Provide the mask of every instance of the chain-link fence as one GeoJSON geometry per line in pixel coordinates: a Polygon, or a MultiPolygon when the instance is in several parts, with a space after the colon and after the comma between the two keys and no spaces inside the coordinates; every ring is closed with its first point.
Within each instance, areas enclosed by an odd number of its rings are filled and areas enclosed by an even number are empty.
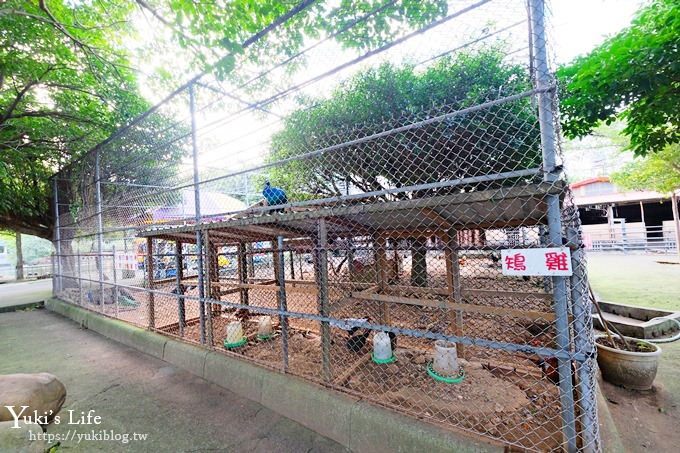
{"type": "MultiPolygon", "coordinates": [[[[438,19],[418,30],[405,28],[385,42],[360,51],[343,50],[328,36],[263,68],[250,65],[247,50],[236,63],[236,76],[224,82],[208,74],[194,79],[152,111],[58,173],[54,180],[57,219],[56,294],[71,303],[286,373],[293,374],[447,428],[468,431],[526,451],[600,451],[595,398],[594,353],[584,256],[580,245],[578,216],[561,170],[556,117],[556,88],[550,72],[543,1],[451,1],[438,19]],[[522,252],[540,251],[549,272],[522,272],[534,259],[522,252]]],[[[376,3],[337,31],[338,35],[372,28],[388,12],[409,2],[376,3]]]]}

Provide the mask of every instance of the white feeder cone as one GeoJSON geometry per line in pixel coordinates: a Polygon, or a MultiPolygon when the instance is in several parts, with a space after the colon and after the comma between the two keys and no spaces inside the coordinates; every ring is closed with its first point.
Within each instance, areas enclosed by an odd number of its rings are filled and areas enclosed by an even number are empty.
{"type": "Polygon", "coordinates": [[[263,316],[259,318],[258,329],[258,335],[262,337],[267,337],[272,335],[273,331],[272,324],[272,320],[270,316],[263,316]]]}
{"type": "Polygon", "coordinates": [[[443,377],[453,377],[459,375],[459,367],[457,357],[456,344],[442,340],[437,340],[435,343],[435,352],[433,364],[433,369],[436,374],[443,377]]]}
{"type": "Polygon", "coordinates": [[[383,332],[379,332],[374,336],[373,341],[373,355],[376,360],[387,360],[391,358],[393,353],[391,347],[390,339],[387,333],[383,332]]]}
{"type": "Polygon", "coordinates": [[[232,321],[227,325],[227,329],[226,331],[227,335],[226,342],[230,344],[233,344],[241,341],[243,337],[243,330],[241,321],[232,321]]]}

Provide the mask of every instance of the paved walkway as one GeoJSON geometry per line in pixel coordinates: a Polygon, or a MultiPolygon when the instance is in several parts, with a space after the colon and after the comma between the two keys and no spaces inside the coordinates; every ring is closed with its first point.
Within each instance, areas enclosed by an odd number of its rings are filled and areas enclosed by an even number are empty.
{"type": "Polygon", "coordinates": [[[39,280],[16,282],[0,284],[0,308],[2,308],[30,303],[43,301],[51,297],[52,293],[52,279],[42,279],[39,280]]]}
{"type": "Polygon", "coordinates": [[[0,313],[0,374],[41,372],[45,371],[57,375],[67,387],[68,396],[61,413],[61,424],[49,426],[48,433],[75,433],[74,440],[63,441],[59,451],[71,452],[115,451],[228,452],[340,452],[346,450],[338,444],[260,405],[221,388],[167,363],[116,343],[91,331],[80,329],[78,325],[56,314],[44,310],[0,313]],[[74,418],[91,410],[101,418],[101,424],[77,425],[69,424],[68,410],[73,410],[74,418]],[[117,436],[129,434],[129,443],[103,440],[107,434],[117,436]],[[77,441],[77,434],[92,436],[93,431],[98,439],[77,441]],[[133,433],[147,435],[146,440],[131,440],[133,433]]]}

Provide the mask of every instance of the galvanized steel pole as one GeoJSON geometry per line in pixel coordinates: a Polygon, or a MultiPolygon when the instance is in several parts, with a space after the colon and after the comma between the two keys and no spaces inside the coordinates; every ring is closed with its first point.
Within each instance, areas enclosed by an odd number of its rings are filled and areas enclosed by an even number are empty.
{"type": "MultiPolygon", "coordinates": [[[[198,160],[198,154],[196,116],[195,86],[192,82],[189,87],[191,122],[192,152],[193,158],[193,178],[195,209],[195,220],[197,224],[201,222],[200,195],[198,160]]],[[[197,261],[199,301],[199,319],[200,343],[204,345],[206,341],[205,310],[204,266],[203,253],[203,236],[201,231],[197,229],[196,234],[197,261]]]]}
{"type": "MultiPolygon", "coordinates": [[[[278,263],[277,269],[276,269],[279,288],[278,297],[278,302],[279,310],[287,313],[287,302],[285,284],[285,269],[283,243],[283,236],[277,236],[277,245],[278,263]]],[[[288,372],[289,362],[288,333],[288,318],[287,314],[280,315],[280,321],[282,341],[284,372],[288,372]]]]}
{"type": "MultiPolygon", "coordinates": [[[[553,84],[548,64],[547,45],[545,33],[545,7],[544,0],[530,0],[530,19],[533,42],[535,74],[538,92],[538,108],[543,160],[544,182],[557,183],[560,171],[556,165],[556,135],[554,125],[553,107],[555,99],[553,90],[546,90],[553,84]]],[[[565,445],[568,452],[573,452],[577,450],[576,442],[575,409],[572,379],[571,360],[558,359],[558,364],[562,425],[565,445]]],[[[556,316],[556,340],[558,348],[566,352],[571,351],[569,328],[569,310],[567,298],[567,277],[554,277],[553,294],[554,308],[556,316]]],[[[547,195],[547,219],[550,240],[553,246],[562,246],[562,231],[560,201],[559,195],[547,195]]]]}
{"type": "Polygon", "coordinates": [[[61,264],[61,237],[60,224],[59,201],[57,180],[56,176],[53,180],[54,206],[55,216],[55,231],[56,253],[56,271],[53,279],[55,283],[54,288],[55,296],[60,292],[62,287],[61,282],[62,267],[61,264]]]}
{"type": "Polygon", "coordinates": [[[94,152],[95,158],[95,179],[96,195],[95,204],[97,223],[97,255],[96,262],[98,265],[98,272],[100,291],[100,307],[103,314],[104,308],[105,298],[103,280],[104,282],[104,275],[103,268],[104,264],[103,257],[103,230],[102,207],[101,184],[101,170],[100,151],[94,152]]]}

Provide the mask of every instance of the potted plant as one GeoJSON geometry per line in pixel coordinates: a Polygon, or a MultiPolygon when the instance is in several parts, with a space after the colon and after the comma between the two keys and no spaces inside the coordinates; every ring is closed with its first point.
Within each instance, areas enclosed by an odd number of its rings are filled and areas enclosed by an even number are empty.
{"type": "Polygon", "coordinates": [[[643,340],[623,336],[618,330],[606,322],[592,288],[588,285],[590,298],[598,312],[605,334],[596,336],[597,361],[604,380],[613,384],[622,386],[629,389],[642,390],[650,390],[656,375],[661,348],[655,344],[643,340]],[[612,331],[616,336],[612,336],[612,331]]]}
{"type": "Polygon", "coordinates": [[[615,338],[610,335],[601,335],[596,337],[597,355],[597,361],[605,381],[630,389],[641,390],[647,390],[651,389],[657,372],[659,357],[661,353],[661,348],[654,344],[643,340],[626,337],[619,337],[615,338]]]}

